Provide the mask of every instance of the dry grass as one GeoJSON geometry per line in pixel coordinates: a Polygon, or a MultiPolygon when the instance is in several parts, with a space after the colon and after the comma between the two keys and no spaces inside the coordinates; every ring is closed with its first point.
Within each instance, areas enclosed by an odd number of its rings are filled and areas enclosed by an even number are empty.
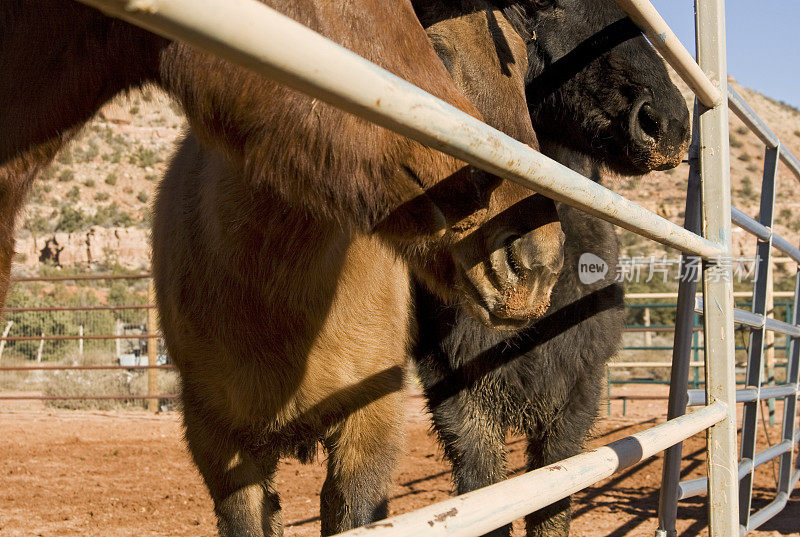
{"type": "MultiPolygon", "coordinates": [[[[103,396],[146,395],[148,383],[147,372],[143,370],[128,371],[124,370],[102,371],[62,371],[50,373],[44,385],[44,394],[50,396],[72,396],[95,395],[103,396]]],[[[125,399],[93,400],[48,400],[47,405],[54,408],[71,409],[84,409],[115,410],[137,408],[143,408],[146,404],[144,399],[129,400],[125,399]]],[[[173,394],[178,392],[178,374],[172,371],[158,370],[158,394],[173,394]]]]}
{"type": "MultiPolygon", "coordinates": [[[[65,371],[8,371],[0,372],[0,392],[40,392],[46,396],[58,396],[69,397],[90,395],[101,396],[146,395],[148,386],[147,370],[67,370],[65,371]]],[[[109,399],[111,400],[53,400],[46,403],[48,407],[66,409],[82,409],[113,410],[143,408],[146,404],[145,400],[109,399]]],[[[114,365],[114,356],[106,351],[88,351],[80,358],[76,355],[69,356],[57,362],[46,362],[45,365],[114,365]]],[[[158,394],[176,394],[179,390],[179,379],[176,371],[158,370],[158,394]]],[[[33,361],[5,354],[0,364],[4,366],[14,366],[29,367],[35,365],[33,361]]],[[[173,401],[165,401],[164,404],[173,405],[173,401]]]]}

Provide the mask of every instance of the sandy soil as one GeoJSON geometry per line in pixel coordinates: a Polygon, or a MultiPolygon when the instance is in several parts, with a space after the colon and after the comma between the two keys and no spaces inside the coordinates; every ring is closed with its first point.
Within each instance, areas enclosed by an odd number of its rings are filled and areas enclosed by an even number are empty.
{"type": "MultiPolygon", "coordinates": [[[[2,405],[0,413],[0,537],[141,536],[189,535],[202,537],[215,535],[211,502],[183,446],[178,413],[151,415],[141,412],[54,411],[32,404],[2,405]]],[[[573,525],[573,536],[593,536],[653,535],[661,471],[660,458],[651,459],[578,494],[575,499],[576,520],[573,525]]],[[[412,397],[406,453],[397,472],[391,514],[401,513],[447,498],[451,489],[448,470],[433,439],[429,436],[427,419],[421,411],[421,400],[412,397]]],[[[322,460],[307,467],[289,459],[280,466],[279,481],[287,521],[286,536],[318,536],[318,494],[323,478],[322,460]]],[[[604,444],[662,421],[663,401],[648,402],[630,401],[626,418],[619,417],[619,403],[598,425],[594,445],[604,444]]],[[[762,536],[800,536],[800,492],[795,492],[785,510],[753,535],[762,536]]],[[[680,513],[683,536],[706,535],[704,499],[700,498],[685,502],[680,513]]],[[[702,457],[703,437],[692,438],[687,444],[687,472],[694,476],[704,472],[702,457]]],[[[765,505],[774,486],[773,469],[768,463],[758,471],[756,491],[759,505],[765,505]]],[[[517,470],[522,464],[522,441],[510,438],[511,464],[517,470]]],[[[778,429],[771,429],[771,440],[778,438],[778,429]]],[[[516,534],[522,534],[522,525],[517,523],[516,534]]]]}

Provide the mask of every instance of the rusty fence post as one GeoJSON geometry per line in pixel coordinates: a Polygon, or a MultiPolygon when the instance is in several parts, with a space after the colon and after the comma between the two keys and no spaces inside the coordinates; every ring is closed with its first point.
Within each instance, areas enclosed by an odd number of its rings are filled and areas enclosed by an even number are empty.
{"type": "MultiPolygon", "coordinates": [[[[148,342],[147,346],[148,352],[148,395],[152,396],[158,394],[158,369],[154,368],[157,364],[158,354],[158,328],[155,308],[152,307],[147,310],[147,328],[148,342]]],[[[152,278],[148,285],[148,305],[155,306],[155,293],[152,278]]],[[[149,398],[147,401],[147,410],[153,412],[158,412],[159,408],[159,402],[157,398],[149,398]]]]}

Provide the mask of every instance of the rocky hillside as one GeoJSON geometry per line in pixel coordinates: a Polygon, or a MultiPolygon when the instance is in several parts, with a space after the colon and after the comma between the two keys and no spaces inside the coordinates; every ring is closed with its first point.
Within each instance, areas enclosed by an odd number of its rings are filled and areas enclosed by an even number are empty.
{"type": "MultiPolygon", "coordinates": [[[[35,272],[43,259],[57,256],[61,265],[96,269],[120,264],[128,268],[145,269],[149,266],[148,234],[151,197],[185,124],[179,109],[157,90],[149,88],[117,99],[93,119],[79,138],[62,151],[36,184],[21,220],[15,273],[35,272]]],[[[607,186],[678,223],[682,223],[688,168],[685,164],[674,170],[655,173],[639,178],[608,178],[607,186]]],[[[764,145],[732,115],[730,140],[732,148],[731,166],[735,205],[752,215],[757,215],[763,161],[764,145]]],[[[800,155],[800,111],[733,83],[735,87],[796,155],[800,155]]],[[[783,168],[779,177],[777,217],[777,229],[796,245],[800,235],[800,190],[794,177],[783,168]]],[[[665,250],[625,232],[623,242],[627,255],[659,255],[665,250]]],[[[734,236],[737,252],[744,255],[752,252],[753,241],[738,229],[734,236]]],[[[687,103],[691,103],[689,91],[684,87],[687,103]]]]}
{"type": "MultiPolygon", "coordinates": [[[[735,115],[731,112],[730,127],[732,204],[753,217],[758,216],[765,146],[755,134],[751,133],[735,115]]],[[[607,186],[646,207],[679,224],[683,224],[688,168],[686,163],[668,172],[655,172],[640,178],[609,178],[607,186]]],[[[794,154],[800,156],[800,110],[739,85],[735,80],[730,80],[732,85],[794,154]]],[[[800,190],[798,180],[782,163],[778,175],[775,214],[777,231],[796,245],[800,239],[800,190]]],[[[623,231],[623,245],[628,245],[624,252],[630,256],[655,254],[659,255],[666,251],[650,242],[623,231]]],[[[750,235],[735,227],[733,231],[734,251],[738,256],[753,256],[755,249],[755,241],[750,235]]],[[[691,110],[693,95],[681,81],[677,81],[691,110]]]]}
{"type": "Polygon", "coordinates": [[[148,88],[116,99],[102,110],[87,126],[79,137],[59,153],[54,163],[44,171],[32,190],[27,207],[21,216],[15,272],[32,272],[40,263],[40,257],[51,258],[57,254],[61,265],[94,268],[119,264],[129,268],[149,268],[148,238],[151,198],[185,124],[179,109],[160,91],[148,88]]]}

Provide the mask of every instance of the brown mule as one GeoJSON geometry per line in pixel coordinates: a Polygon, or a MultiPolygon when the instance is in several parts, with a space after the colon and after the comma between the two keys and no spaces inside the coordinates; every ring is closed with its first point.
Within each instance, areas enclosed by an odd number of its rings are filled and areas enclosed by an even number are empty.
{"type": "MultiPolygon", "coordinates": [[[[271,192],[298,211],[352,233],[370,233],[379,228],[387,244],[410,264],[444,298],[464,297],[487,321],[503,325],[535,316],[543,304],[526,299],[540,294],[527,292],[539,279],[535,271],[521,267],[525,282],[514,283],[513,254],[496,254],[492,264],[487,254],[496,250],[498,238],[469,234],[489,216],[488,198],[498,181],[454,159],[185,45],[168,41],[70,0],[10,0],[0,5],[0,162],[0,303],[4,303],[14,245],[15,221],[35,175],[107,100],[120,92],[152,81],[162,86],[183,105],[196,138],[241,170],[254,190],[271,192]],[[490,269],[474,270],[480,262],[490,269]]],[[[322,0],[264,0],[269,5],[465,111],[479,117],[476,107],[460,94],[431,47],[409,3],[404,0],[357,0],[345,3],[322,0]]]]}
{"type": "MultiPolygon", "coordinates": [[[[247,168],[223,152],[205,147],[199,135],[185,138],[159,190],[154,210],[153,263],[161,319],[170,354],[181,371],[187,443],[213,498],[222,537],[280,535],[280,504],[273,480],[279,457],[291,455],[306,461],[320,441],[328,453],[328,474],[321,495],[322,534],[333,534],[382,518],[402,433],[404,369],[410,341],[409,270],[446,282],[455,267],[438,251],[432,269],[412,256],[397,257],[399,229],[413,245],[412,229],[404,225],[413,213],[403,210],[390,235],[381,224],[371,234],[298,207],[278,190],[252,180],[247,168]]],[[[561,265],[562,236],[552,201],[502,181],[482,207],[480,219],[469,213],[449,232],[458,239],[449,248],[470,281],[492,286],[494,292],[476,288],[473,295],[506,294],[512,315],[528,316],[544,304],[561,265]],[[497,278],[510,273],[509,282],[497,278]]],[[[501,15],[482,2],[470,1],[467,8],[431,26],[429,32],[461,90],[492,123],[533,146],[536,142],[524,98],[525,45],[501,15]]],[[[425,176],[448,175],[431,154],[425,176]]],[[[486,323],[501,309],[481,308],[486,323]]],[[[322,153],[316,166],[342,156],[322,153]]],[[[316,155],[293,149],[295,157],[310,160],[316,155]]],[[[261,170],[264,175],[286,173],[283,168],[261,170]]],[[[452,208],[454,215],[463,212],[464,205],[452,208]]]]}

